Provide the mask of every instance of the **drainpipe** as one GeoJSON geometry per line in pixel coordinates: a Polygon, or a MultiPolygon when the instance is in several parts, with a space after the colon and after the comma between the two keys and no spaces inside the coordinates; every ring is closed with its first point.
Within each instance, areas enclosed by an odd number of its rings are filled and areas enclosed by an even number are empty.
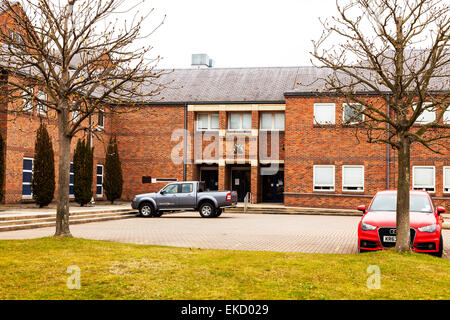
{"type": "Polygon", "coordinates": [[[187,152],[187,103],[185,103],[184,108],[184,139],[183,158],[183,181],[186,181],[186,174],[187,168],[186,170],[187,152]]]}
{"type": "MultiPolygon", "coordinates": [[[[387,158],[386,160],[387,164],[387,190],[391,189],[390,188],[390,146],[391,145],[387,144],[387,154],[386,152],[387,158]]],[[[387,135],[387,141],[389,141],[390,137],[390,125],[391,124],[387,123],[387,130],[388,128],[387,135]]],[[[390,106],[391,105],[387,104],[387,114],[389,118],[390,116],[390,106]]]]}

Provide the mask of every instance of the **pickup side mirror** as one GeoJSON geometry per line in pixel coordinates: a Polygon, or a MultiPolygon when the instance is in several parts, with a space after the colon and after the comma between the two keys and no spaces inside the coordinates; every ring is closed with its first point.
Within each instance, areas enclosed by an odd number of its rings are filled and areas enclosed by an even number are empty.
{"type": "Polygon", "coordinates": [[[441,206],[437,206],[436,209],[437,214],[439,215],[445,213],[446,211],[445,207],[441,206]]]}
{"type": "Polygon", "coordinates": [[[164,189],[163,191],[162,189],[159,193],[162,195],[166,194],[165,193],[164,189]]]}
{"type": "Polygon", "coordinates": [[[366,206],[364,205],[360,205],[357,207],[357,211],[358,210],[364,213],[366,212],[366,206]]]}

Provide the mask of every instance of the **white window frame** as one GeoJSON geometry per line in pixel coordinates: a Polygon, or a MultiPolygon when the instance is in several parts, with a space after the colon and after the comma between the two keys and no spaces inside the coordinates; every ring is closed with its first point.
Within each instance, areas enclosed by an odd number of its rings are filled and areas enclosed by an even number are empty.
{"type": "Polygon", "coordinates": [[[343,111],[342,118],[343,124],[348,125],[356,125],[362,123],[365,119],[365,118],[364,114],[361,114],[361,119],[360,121],[356,121],[348,122],[345,120],[345,112],[347,107],[351,108],[353,111],[352,105],[358,106],[362,106],[360,107],[364,108],[364,106],[358,103],[343,103],[343,111]]]}
{"type": "MultiPolygon", "coordinates": [[[[31,93],[31,95],[29,98],[25,98],[25,97],[21,100],[23,100],[23,111],[30,113],[33,113],[34,111],[34,107],[32,101],[32,96],[34,93],[34,89],[32,88],[28,88],[31,93]]],[[[28,95],[28,92],[24,90],[23,91],[23,95],[28,95]]]]}
{"type": "MultiPolygon", "coordinates": [[[[23,162],[22,165],[22,188],[23,186],[24,185],[32,185],[32,180],[29,182],[23,182],[23,173],[28,172],[32,174],[30,175],[33,175],[34,165],[34,158],[27,157],[23,157],[23,160],[31,160],[32,164],[32,168],[31,170],[27,170],[23,169],[23,162]]],[[[29,195],[23,195],[23,189],[22,192],[22,199],[32,199],[33,195],[33,192],[31,188],[31,194],[29,195]]]]}
{"type": "Polygon", "coordinates": [[[342,168],[342,191],[349,192],[364,192],[365,176],[365,174],[364,165],[343,165],[342,168]],[[345,178],[345,169],[347,168],[362,168],[362,184],[360,185],[346,185],[344,181],[345,181],[344,176],[345,178]],[[347,188],[356,188],[362,188],[360,189],[355,189],[357,190],[347,188]]]}
{"type": "Polygon", "coordinates": [[[314,191],[323,192],[335,191],[335,165],[314,165],[313,168],[313,189],[314,191]],[[333,185],[316,185],[315,180],[316,182],[316,169],[320,167],[332,167],[333,169],[333,185]],[[329,189],[319,189],[322,188],[326,188],[329,187],[329,189]]]}
{"type": "MultiPolygon", "coordinates": [[[[435,110],[431,111],[427,110],[423,110],[422,114],[420,115],[419,116],[414,123],[415,124],[421,125],[422,124],[427,124],[432,122],[436,120],[436,114],[435,110]],[[426,115],[427,114],[432,114],[432,120],[428,120],[424,119],[424,115],[426,115]]],[[[424,109],[427,105],[431,105],[433,103],[429,102],[425,102],[423,103],[424,109]]],[[[417,104],[414,104],[414,108],[413,106],[414,111],[416,110],[417,104]]]]}
{"type": "Polygon", "coordinates": [[[252,123],[252,113],[250,112],[231,112],[228,117],[228,131],[251,131],[252,123]],[[231,115],[234,114],[238,114],[240,117],[240,124],[238,129],[231,129],[231,115]],[[243,128],[243,118],[244,114],[249,114],[250,116],[250,128],[246,129],[243,128]]]}
{"type": "Polygon", "coordinates": [[[424,190],[429,192],[430,193],[435,193],[436,189],[435,187],[436,183],[436,173],[435,166],[413,166],[412,170],[413,188],[415,190],[424,190]],[[432,168],[433,170],[433,185],[427,186],[420,186],[420,187],[415,185],[415,170],[419,168],[432,168]],[[428,189],[432,189],[433,190],[428,190],[428,189]]]}
{"type": "Polygon", "coordinates": [[[313,118],[314,124],[325,125],[334,125],[336,122],[336,104],[334,103],[314,103],[314,113],[313,118]],[[321,107],[331,107],[332,113],[331,117],[329,117],[333,119],[332,120],[331,122],[319,122],[317,121],[315,116],[316,114],[316,110],[321,107]]]}
{"type": "Polygon", "coordinates": [[[278,131],[280,132],[285,131],[285,116],[284,112],[264,112],[260,114],[260,130],[263,131],[278,131]],[[270,114],[271,116],[271,127],[270,129],[266,129],[262,128],[262,115],[264,114],[270,114]],[[284,119],[283,125],[283,129],[275,129],[275,116],[276,114],[280,114],[283,115],[283,121],[284,119]]]}
{"type": "Polygon", "coordinates": [[[220,126],[220,118],[219,113],[214,112],[212,113],[198,113],[196,119],[196,127],[197,131],[218,131],[220,126]],[[202,115],[207,115],[208,117],[208,127],[205,129],[199,128],[200,121],[199,120],[199,116],[202,115]],[[213,130],[212,125],[212,115],[217,115],[219,121],[219,125],[217,129],[214,128],[213,130]]]}
{"type": "Polygon", "coordinates": [[[97,128],[102,129],[104,129],[105,114],[103,109],[99,109],[97,113],[97,128]],[[102,121],[103,122],[100,126],[98,119],[99,121],[100,115],[101,113],[102,121]]]}
{"type": "Polygon", "coordinates": [[[104,165],[100,164],[97,164],[96,167],[96,196],[99,197],[103,197],[103,185],[104,169],[104,165]],[[99,175],[100,176],[102,177],[101,182],[102,180],[102,184],[99,184],[97,183],[99,175]],[[98,174],[98,167],[102,167],[102,175],[98,174]],[[101,194],[97,193],[97,189],[100,185],[102,193],[101,194]]]}
{"type": "MultiPolygon", "coordinates": [[[[43,115],[47,114],[47,106],[43,104],[41,104],[38,100],[37,103],[37,107],[36,105],[37,111],[37,113],[43,115]]],[[[46,93],[42,91],[38,91],[37,94],[37,98],[41,100],[47,100],[47,95],[46,93]]]]}
{"type": "Polygon", "coordinates": [[[78,110],[73,110],[72,113],[72,122],[77,122],[81,116],[81,112],[78,110]]]}
{"type": "Polygon", "coordinates": [[[445,112],[444,111],[443,119],[443,123],[446,124],[450,124],[450,106],[447,106],[447,108],[445,112]]]}
{"type": "Polygon", "coordinates": [[[445,175],[445,171],[448,170],[450,170],[450,166],[444,166],[443,169],[443,191],[445,194],[449,194],[450,192],[450,181],[446,181],[445,175]]]}

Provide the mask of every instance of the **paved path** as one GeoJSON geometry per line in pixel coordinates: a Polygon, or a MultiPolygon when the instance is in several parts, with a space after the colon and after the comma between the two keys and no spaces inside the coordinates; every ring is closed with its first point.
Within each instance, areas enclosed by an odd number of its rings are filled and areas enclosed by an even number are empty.
{"type": "MultiPolygon", "coordinates": [[[[360,217],[344,216],[283,215],[259,214],[223,214],[220,218],[210,219],[201,218],[196,212],[170,214],[164,215],[160,218],[135,218],[117,221],[110,221],[77,225],[71,226],[71,232],[75,237],[131,243],[203,248],[247,250],[320,253],[357,253],[357,227],[360,217]]],[[[43,228],[37,229],[6,232],[0,233],[0,239],[18,239],[42,237],[54,235],[54,228],[43,228]]],[[[450,230],[444,230],[445,257],[450,259],[450,230]]]]}

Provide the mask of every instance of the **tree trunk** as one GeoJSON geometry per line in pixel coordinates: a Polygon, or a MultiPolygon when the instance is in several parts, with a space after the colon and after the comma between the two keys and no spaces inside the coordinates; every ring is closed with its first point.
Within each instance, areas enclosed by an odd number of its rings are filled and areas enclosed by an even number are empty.
{"type": "Polygon", "coordinates": [[[71,237],[69,226],[69,193],[70,171],[70,150],[71,138],[67,134],[67,126],[68,112],[66,108],[58,113],[58,127],[59,149],[59,158],[58,187],[57,209],[56,220],[56,229],[55,236],[71,237]]]}
{"type": "Polygon", "coordinates": [[[398,153],[398,182],[396,216],[396,245],[395,250],[398,252],[406,252],[410,251],[410,142],[408,138],[403,136],[399,138],[400,146],[398,153]]]}

